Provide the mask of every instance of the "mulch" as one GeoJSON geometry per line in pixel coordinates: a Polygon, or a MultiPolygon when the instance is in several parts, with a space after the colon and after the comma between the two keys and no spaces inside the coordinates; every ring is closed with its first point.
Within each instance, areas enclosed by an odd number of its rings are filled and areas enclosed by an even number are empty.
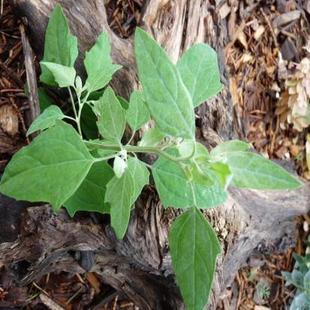
{"type": "MultiPolygon", "coordinates": [[[[300,125],[296,120],[292,121],[291,103],[295,104],[296,94],[287,85],[297,85],[304,76],[298,72],[298,67],[301,62],[310,58],[309,44],[310,40],[310,1],[281,0],[273,1],[232,1],[224,2],[220,9],[223,18],[227,18],[230,39],[230,43],[225,48],[226,61],[230,72],[230,88],[235,110],[241,121],[240,129],[249,142],[265,157],[292,163],[290,168],[306,180],[310,180],[310,174],[306,159],[306,140],[310,127],[300,125]]],[[[308,235],[309,217],[306,215],[296,219],[296,245],[281,253],[262,254],[249,259],[248,266],[240,270],[232,286],[227,292],[227,297],[223,300],[222,309],[254,309],[258,310],[269,309],[286,309],[295,293],[294,287],[286,287],[280,271],[291,271],[294,264],[292,253],[304,254],[305,244],[308,235]]]]}
{"type": "MultiPolygon", "coordinates": [[[[241,120],[241,130],[254,147],[266,157],[284,160],[290,159],[294,164],[298,174],[306,179],[310,178],[306,163],[305,148],[307,129],[297,130],[288,120],[289,110],[286,102],[280,101],[287,93],[286,80],[294,74],[294,65],[310,55],[304,47],[310,38],[310,28],[309,24],[310,6],[307,0],[302,7],[299,1],[291,0],[241,1],[229,0],[221,2],[220,11],[221,18],[227,19],[230,42],[225,48],[226,60],[230,73],[230,86],[235,109],[241,120]]],[[[102,284],[93,272],[84,275],[56,274],[49,274],[27,287],[18,288],[1,265],[0,267],[0,307],[21,307],[28,309],[135,309],[134,305],[124,296],[118,294],[112,288],[102,284]]],[[[4,1],[4,10],[0,17],[0,175],[11,156],[22,146],[28,143],[25,133],[28,125],[26,115],[29,108],[25,88],[26,77],[20,28],[21,22],[15,15],[9,1],[4,1]]],[[[240,271],[222,304],[221,309],[229,309],[233,304],[236,309],[284,309],[289,302],[294,292],[293,288],[286,288],[280,271],[290,271],[293,266],[292,252],[303,253],[308,232],[309,218],[306,216],[296,219],[298,236],[295,248],[290,248],[283,253],[263,254],[250,258],[248,266],[240,271]],[[265,294],[260,294],[263,286],[265,294]]],[[[127,38],[133,33],[135,26],[139,24],[145,0],[105,0],[110,27],[122,38],[127,38]]]]}

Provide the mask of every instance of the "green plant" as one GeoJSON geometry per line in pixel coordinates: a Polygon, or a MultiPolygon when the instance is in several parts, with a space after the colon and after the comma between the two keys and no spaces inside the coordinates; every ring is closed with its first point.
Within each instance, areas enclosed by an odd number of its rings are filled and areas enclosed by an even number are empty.
{"type": "Polygon", "coordinates": [[[261,281],[258,282],[255,287],[256,291],[257,294],[259,298],[265,300],[269,298],[270,294],[270,288],[268,284],[268,283],[265,282],[261,280],[261,281]]]}
{"type": "Polygon", "coordinates": [[[143,30],[137,29],[135,35],[135,51],[139,77],[144,90],[133,92],[128,103],[125,99],[116,96],[113,90],[107,86],[113,75],[120,67],[112,63],[110,56],[110,47],[107,34],[103,33],[99,36],[95,45],[86,54],[84,61],[87,77],[84,84],[73,67],[78,54],[77,39],[71,34],[60,6],[56,6],[50,18],[46,33],[44,56],[41,62],[41,81],[48,85],[67,88],[72,103],[73,117],[65,115],[57,105],[49,105],[29,128],[28,133],[42,131],[31,143],[15,154],[6,168],[0,183],[0,192],[20,200],[49,202],[57,212],[63,205],[72,217],[77,211],[94,211],[110,214],[112,226],[118,239],[123,238],[126,232],[132,208],[143,187],[149,183],[149,169],[153,176],[156,187],[164,207],[184,208],[185,210],[172,225],[169,237],[169,242],[174,272],[187,308],[200,310],[207,302],[212,283],[217,257],[220,253],[220,245],[214,230],[199,210],[215,207],[226,201],[228,185],[244,188],[265,189],[291,189],[301,186],[300,182],[280,167],[251,151],[248,143],[236,140],[223,143],[210,152],[195,140],[195,121],[194,108],[221,90],[221,86],[216,52],[206,44],[198,44],[189,49],[174,66],[162,48],[143,30]],[[132,138],[127,141],[123,136],[127,123],[134,133],[150,119],[154,119],[155,127],[146,132],[136,146],[132,144],[132,138]],[[139,153],[152,153],[159,156],[151,167],[139,159],[139,153]],[[95,118],[99,134],[90,129],[88,120],[95,118]]]}
{"type": "Polygon", "coordinates": [[[296,262],[293,270],[291,273],[287,272],[281,272],[286,281],[286,285],[294,285],[297,289],[296,293],[290,307],[290,310],[310,310],[310,253],[309,255],[310,249],[310,237],[308,237],[308,245],[306,249],[306,254],[303,256],[298,255],[294,252],[293,256],[296,262]]]}

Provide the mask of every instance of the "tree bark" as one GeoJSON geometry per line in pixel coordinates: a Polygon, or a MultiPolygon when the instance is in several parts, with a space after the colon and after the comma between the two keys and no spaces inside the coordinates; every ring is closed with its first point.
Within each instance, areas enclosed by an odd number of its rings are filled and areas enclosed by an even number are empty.
{"type": "MultiPolygon", "coordinates": [[[[71,220],[63,210],[56,216],[48,206],[29,207],[20,215],[22,223],[19,237],[14,241],[0,243],[0,264],[8,266],[22,285],[29,283],[47,273],[53,271],[84,272],[89,270],[98,273],[107,284],[124,293],[142,309],[184,309],[180,294],[174,280],[167,240],[167,234],[171,223],[180,211],[163,209],[151,185],[144,191],[132,213],[130,224],[124,240],[118,242],[109,226],[89,216],[77,216],[71,220]]],[[[209,309],[215,309],[227,286],[231,284],[237,271],[254,251],[284,248],[291,244],[290,237],[294,230],[294,217],[310,210],[310,188],[309,184],[298,190],[292,191],[273,191],[269,192],[231,189],[228,201],[222,206],[205,213],[215,228],[222,243],[223,251],[218,263],[209,309]]],[[[208,147],[213,147],[221,141],[234,137],[241,137],[234,121],[224,57],[224,47],[228,42],[226,21],[220,19],[217,7],[209,0],[153,0],[146,3],[143,11],[142,25],[166,50],[174,61],[195,42],[207,42],[218,51],[222,82],[225,86],[220,95],[197,109],[197,138],[208,147]]],[[[124,40],[118,37],[109,27],[103,0],[86,1],[82,0],[15,0],[16,7],[21,14],[27,17],[30,35],[35,49],[38,55],[42,54],[45,28],[49,14],[56,2],[61,3],[69,20],[71,30],[78,37],[81,55],[93,44],[101,31],[108,32],[113,46],[112,53],[114,61],[125,67],[113,79],[112,86],[120,94],[126,97],[138,86],[133,50],[132,38],[124,40]]],[[[77,66],[82,73],[81,57],[77,66]]]]}

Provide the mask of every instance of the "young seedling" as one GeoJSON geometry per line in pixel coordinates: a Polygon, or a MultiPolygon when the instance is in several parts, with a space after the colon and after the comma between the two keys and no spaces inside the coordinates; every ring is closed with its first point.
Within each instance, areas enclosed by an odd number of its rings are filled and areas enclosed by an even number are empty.
{"type": "Polygon", "coordinates": [[[93,47],[86,53],[84,61],[87,77],[85,84],[76,73],[74,66],[78,53],[77,40],[70,32],[68,24],[60,6],[56,6],[50,18],[46,33],[44,55],[41,65],[41,82],[54,87],[67,88],[72,104],[73,116],[65,115],[57,105],[49,105],[29,128],[28,133],[41,132],[29,145],[24,147],[13,156],[2,177],[0,187],[2,193],[20,200],[50,203],[56,212],[63,206],[72,217],[78,211],[93,211],[110,214],[112,226],[118,239],[122,239],[126,233],[131,211],[144,186],[149,185],[149,177],[151,172],[163,207],[183,208],[184,212],[172,224],[169,236],[169,243],[174,271],[187,309],[201,310],[207,302],[211,288],[217,257],[221,251],[219,242],[213,229],[200,210],[215,207],[224,203],[227,197],[227,186],[258,189],[293,189],[299,187],[301,183],[277,165],[252,152],[248,143],[235,140],[222,143],[210,152],[195,140],[195,121],[194,108],[218,93],[222,88],[215,50],[206,44],[196,44],[185,53],[175,66],[163,49],[145,32],[138,27],[135,33],[135,53],[139,76],[143,89],[132,93],[129,104],[122,98],[118,97],[108,85],[113,75],[121,67],[112,63],[110,55],[111,47],[106,33],[102,33],[93,47]],[[146,132],[136,146],[123,138],[127,123],[134,133],[151,119],[155,122],[155,127],[146,132]],[[138,158],[141,153],[157,154],[158,158],[151,167],[138,158]],[[98,134],[90,140],[89,122],[95,116],[98,134]]]}

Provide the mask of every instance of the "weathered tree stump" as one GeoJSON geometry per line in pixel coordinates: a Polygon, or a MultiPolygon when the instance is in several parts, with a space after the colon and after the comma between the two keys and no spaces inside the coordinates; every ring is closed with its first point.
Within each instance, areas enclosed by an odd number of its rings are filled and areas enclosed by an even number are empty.
{"type": "MultiPolygon", "coordinates": [[[[167,235],[170,224],[179,211],[163,209],[151,185],[143,192],[133,212],[127,234],[122,242],[117,240],[108,224],[96,221],[87,215],[69,218],[64,210],[55,215],[48,206],[29,207],[21,216],[22,220],[20,235],[15,241],[0,244],[0,265],[4,264],[14,272],[22,286],[52,271],[84,272],[90,270],[99,274],[105,283],[124,293],[142,309],[184,309],[179,291],[174,282],[167,240],[167,235]]],[[[218,261],[218,266],[209,308],[214,309],[227,287],[231,284],[238,269],[245,264],[249,256],[261,248],[268,249],[277,249],[285,246],[285,236],[291,236],[294,230],[294,217],[310,210],[310,184],[298,190],[292,191],[272,191],[268,192],[231,189],[229,198],[225,205],[205,213],[210,219],[222,242],[223,252],[218,261]]],[[[143,11],[142,25],[167,51],[175,62],[186,49],[196,42],[207,42],[218,51],[224,89],[219,96],[198,108],[196,112],[197,138],[208,147],[213,147],[221,140],[238,136],[235,126],[227,76],[224,60],[223,48],[227,43],[227,25],[218,17],[218,8],[209,0],[153,0],[146,3],[143,11]]],[[[61,3],[68,18],[72,32],[78,37],[81,54],[91,46],[101,31],[107,31],[111,39],[113,49],[112,53],[114,61],[124,67],[113,79],[112,86],[118,93],[126,97],[137,85],[136,71],[131,38],[125,40],[120,38],[109,28],[103,0],[60,0],[14,0],[19,13],[27,18],[31,38],[37,54],[42,53],[45,29],[50,11],[57,2],[61,3]]],[[[77,66],[82,73],[81,62],[77,66]]]]}

